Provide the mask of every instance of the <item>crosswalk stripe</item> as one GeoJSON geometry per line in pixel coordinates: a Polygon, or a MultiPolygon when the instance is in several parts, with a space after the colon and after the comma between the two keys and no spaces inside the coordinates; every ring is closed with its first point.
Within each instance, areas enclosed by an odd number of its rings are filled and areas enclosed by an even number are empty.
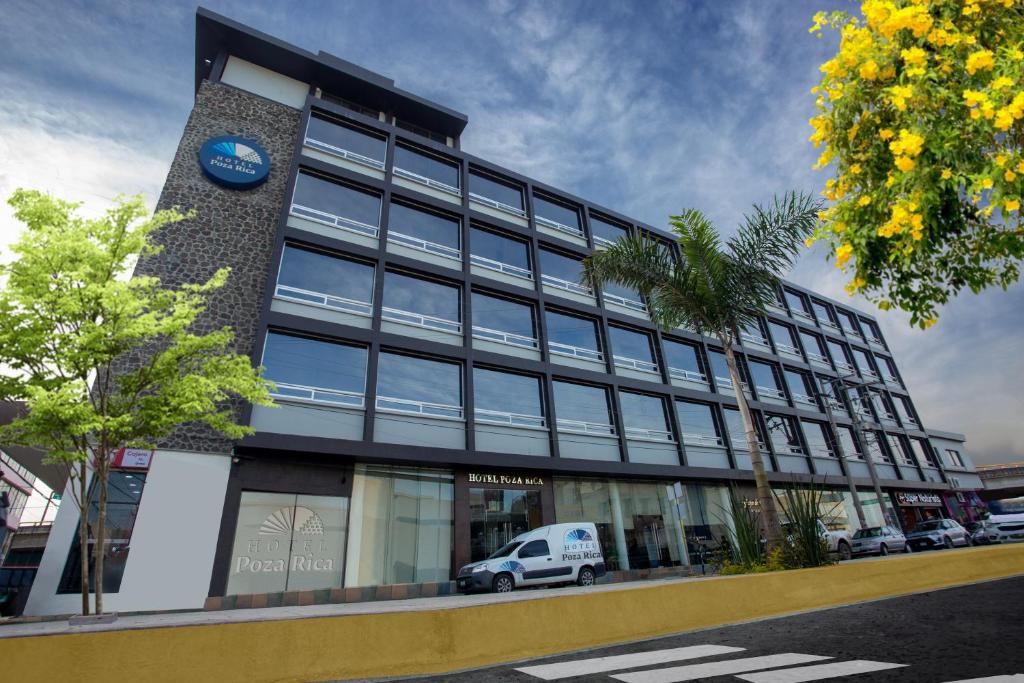
{"type": "Polygon", "coordinates": [[[614,675],[612,678],[629,683],[678,683],[706,678],[792,665],[824,660],[832,658],[823,656],[794,653],[779,654],[697,664],[614,675]]]}
{"type": "Polygon", "coordinates": [[[517,668],[517,671],[545,680],[551,680],[666,663],[743,651],[744,648],[714,645],[700,645],[685,647],[588,659],[517,668]]]}
{"type": "Polygon", "coordinates": [[[741,675],[737,677],[750,683],[800,683],[807,682],[903,667],[908,665],[865,660],[839,662],[741,675]]]}
{"type": "Polygon", "coordinates": [[[990,677],[967,679],[949,682],[950,683],[1024,683],[1024,674],[1008,674],[1004,675],[998,675],[990,677]]]}

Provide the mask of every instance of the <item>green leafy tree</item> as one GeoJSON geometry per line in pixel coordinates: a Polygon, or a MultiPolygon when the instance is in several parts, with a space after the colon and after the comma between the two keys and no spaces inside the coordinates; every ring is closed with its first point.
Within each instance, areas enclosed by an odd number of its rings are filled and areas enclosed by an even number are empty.
{"type": "Polygon", "coordinates": [[[638,233],[624,237],[608,248],[597,251],[584,261],[584,280],[593,287],[609,281],[634,288],[646,297],[652,321],[666,329],[681,325],[718,340],[723,348],[744,426],[769,551],[779,546],[781,532],[775,502],[768,482],[758,438],[742,385],[733,349],[738,331],[754,321],[774,299],[780,283],[778,274],[790,270],[801,245],[815,227],[821,204],[805,194],[790,193],[765,208],[755,205],[737,232],[724,243],[706,216],[695,208],[669,218],[682,257],[677,260],[667,243],[638,233]]]}
{"type": "Polygon", "coordinates": [[[102,586],[108,478],[113,454],[122,446],[150,448],[184,422],[198,422],[234,439],[252,432],[234,421],[233,400],[265,405],[270,403],[268,388],[246,356],[232,352],[233,332],[227,327],[199,334],[195,324],[211,296],[228,281],[229,269],[219,269],[208,282],[167,289],[154,277],[129,278],[136,259],[155,256],[161,249],[150,241],[151,233],[188,217],[174,211],[161,211],[149,218],[141,197],[121,198],[100,219],[86,219],[77,214],[78,205],[34,191],[17,190],[8,201],[26,229],[13,249],[14,260],[0,267],[4,287],[0,293],[0,399],[24,401],[24,414],[0,431],[0,441],[46,449],[50,460],[67,466],[80,519],[82,613],[89,614],[88,478],[92,473],[99,514],[94,526],[93,577],[96,613],[104,611],[102,586]]]}
{"type": "Polygon", "coordinates": [[[1024,255],[1024,226],[1020,214],[1024,180],[1024,2],[1010,0],[864,0],[860,13],[818,13],[810,30],[835,29],[842,39],[837,54],[821,66],[822,79],[816,88],[818,114],[809,121],[815,130],[810,140],[822,150],[817,166],[835,174],[826,182],[825,197],[832,202],[815,237],[831,245],[837,266],[853,274],[846,291],[861,292],[884,310],[894,306],[911,313],[911,323],[927,328],[937,321],[937,308],[966,288],[976,293],[991,286],[1007,287],[1018,279],[1020,262],[1024,255]]]}

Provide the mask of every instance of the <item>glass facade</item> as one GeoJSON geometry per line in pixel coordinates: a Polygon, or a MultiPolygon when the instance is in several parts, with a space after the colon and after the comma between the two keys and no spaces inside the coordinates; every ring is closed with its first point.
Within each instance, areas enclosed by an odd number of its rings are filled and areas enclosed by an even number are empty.
{"type": "Polygon", "coordinates": [[[389,211],[389,233],[395,233],[443,246],[456,251],[460,251],[461,232],[459,220],[438,213],[422,210],[403,204],[392,202],[389,211]]]}
{"type": "Polygon", "coordinates": [[[472,310],[474,334],[481,337],[511,343],[534,346],[528,342],[537,338],[534,319],[534,311],[531,305],[474,291],[472,295],[472,310]],[[515,337],[499,336],[497,332],[515,335],[515,337]],[[486,330],[494,331],[487,334],[486,330]]]}
{"type": "Polygon", "coordinates": [[[378,227],[380,223],[381,199],[379,195],[327,180],[308,173],[301,173],[297,176],[293,198],[293,205],[304,207],[332,216],[353,220],[368,226],[378,227]]]}
{"type": "Polygon", "coordinates": [[[461,365],[413,356],[382,352],[379,357],[377,392],[377,407],[405,412],[415,412],[437,417],[462,417],[462,396],[461,365]]]}
{"type": "Polygon", "coordinates": [[[622,237],[628,234],[628,230],[624,227],[591,215],[590,222],[590,226],[595,240],[598,244],[603,243],[613,243],[622,237]]]}
{"type": "Polygon", "coordinates": [[[460,170],[458,165],[435,156],[402,146],[395,146],[394,167],[407,171],[452,188],[460,189],[460,170]]]}
{"type": "Polygon", "coordinates": [[[536,217],[549,220],[571,229],[571,230],[583,234],[578,210],[569,206],[548,199],[534,194],[533,201],[533,210],[536,217]]]}
{"type": "Polygon", "coordinates": [[[281,297],[369,315],[373,297],[375,269],[372,265],[286,244],[282,256],[278,277],[276,295],[281,297]]]}
{"type": "Polygon", "coordinates": [[[403,322],[424,326],[438,327],[443,330],[456,332],[460,331],[461,312],[460,291],[459,287],[387,270],[384,277],[383,305],[387,310],[384,316],[403,322]]]}
{"type": "Polygon", "coordinates": [[[555,380],[553,384],[555,409],[560,429],[581,429],[587,432],[587,426],[605,426],[614,431],[612,417],[606,389],[598,387],[555,380]]]}
{"type": "Polygon", "coordinates": [[[515,426],[543,426],[545,422],[540,382],[537,377],[517,374],[479,367],[474,367],[474,391],[476,420],[493,422],[515,426]]]}
{"type": "Polygon", "coordinates": [[[271,332],[267,335],[263,357],[264,377],[277,385],[272,393],[279,398],[290,398],[345,405],[362,405],[362,397],[365,391],[367,352],[366,348],[271,332]]]}
{"type": "Polygon", "coordinates": [[[523,196],[521,187],[502,181],[490,176],[471,171],[469,175],[469,190],[471,194],[477,195],[500,203],[518,210],[523,210],[523,196]]]}
{"type": "Polygon", "coordinates": [[[387,143],[385,138],[376,136],[339,123],[322,115],[312,115],[309,120],[306,135],[307,141],[314,141],[327,145],[331,148],[352,152],[377,162],[383,167],[385,160],[387,143]]]}
{"type": "Polygon", "coordinates": [[[589,354],[584,353],[582,357],[586,359],[599,359],[601,349],[597,329],[597,321],[592,319],[569,315],[546,309],[545,318],[549,343],[552,347],[552,352],[575,353],[579,350],[589,351],[589,354]]]}

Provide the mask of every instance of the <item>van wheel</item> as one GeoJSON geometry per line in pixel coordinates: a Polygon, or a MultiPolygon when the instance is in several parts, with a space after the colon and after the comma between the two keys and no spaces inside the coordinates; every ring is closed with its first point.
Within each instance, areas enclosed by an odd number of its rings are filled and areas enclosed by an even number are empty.
{"type": "Polygon", "coordinates": [[[577,580],[577,584],[581,586],[591,586],[595,584],[596,576],[594,570],[589,567],[584,567],[580,569],[577,580]]]}
{"type": "Polygon", "coordinates": [[[495,577],[492,582],[492,592],[499,593],[511,593],[514,589],[514,582],[511,576],[503,573],[495,577]]]}
{"type": "Polygon", "coordinates": [[[850,546],[844,541],[840,541],[837,546],[837,550],[840,560],[845,561],[850,560],[852,556],[852,552],[850,546]]]}
{"type": "Polygon", "coordinates": [[[881,545],[879,549],[879,555],[882,556],[886,556],[889,554],[889,550],[885,544],[881,544],[881,545]]]}

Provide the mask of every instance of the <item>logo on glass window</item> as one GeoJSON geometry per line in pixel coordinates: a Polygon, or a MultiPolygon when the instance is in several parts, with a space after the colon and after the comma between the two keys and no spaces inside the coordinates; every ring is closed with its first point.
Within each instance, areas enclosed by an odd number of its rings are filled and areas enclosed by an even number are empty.
{"type": "Polygon", "coordinates": [[[294,508],[288,507],[281,508],[268,516],[261,525],[259,531],[259,535],[271,535],[290,532],[295,528],[299,534],[310,536],[322,536],[324,532],[324,524],[321,518],[312,509],[302,506],[298,506],[294,508]]]}
{"type": "Polygon", "coordinates": [[[207,140],[202,146],[199,153],[199,161],[204,174],[214,182],[225,187],[242,190],[253,188],[263,183],[268,177],[270,165],[269,155],[256,141],[235,136],[218,136],[207,140]]]}

